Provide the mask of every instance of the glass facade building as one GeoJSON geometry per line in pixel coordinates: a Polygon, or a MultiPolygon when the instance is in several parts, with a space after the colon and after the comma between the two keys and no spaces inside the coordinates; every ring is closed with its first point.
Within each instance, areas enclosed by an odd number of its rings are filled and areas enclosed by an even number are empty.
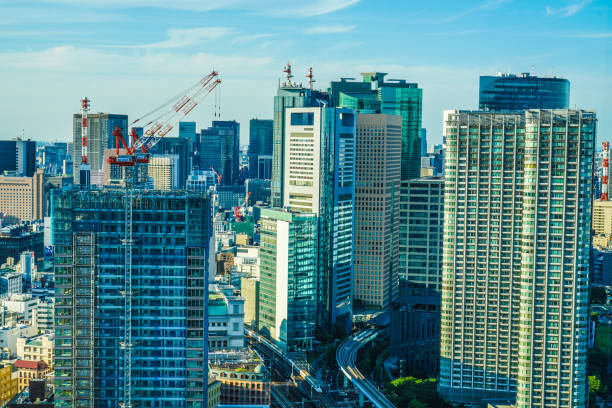
{"type": "Polygon", "coordinates": [[[446,111],[444,127],[447,146],[445,168],[443,274],[441,322],[441,353],[439,390],[444,397],[454,402],[477,404],[486,399],[516,400],[516,407],[585,407],[587,398],[586,367],[588,304],[588,281],[593,163],[596,118],[594,112],[579,110],[528,110],[505,114],[488,112],[446,111]]]}
{"type": "Polygon", "coordinates": [[[207,370],[207,320],[209,251],[212,232],[209,199],[201,193],[146,191],[115,189],[80,191],[73,189],[57,189],[52,193],[52,238],[55,256],[55,407],[116,407],[122,405],[147,407],[206,407],[208,377],[207,370]]]}
{"type": "Polygon", "coordinates": [[[318,269],[317,254],[318,245],[317,232],[317,218],[316,214],[292,213],[288,211],[262,208],[260,222],[260,291],[258,308],[259,324],[258,330],[266,334],[279,343],[282,348],[290,351],[311,350],[315,332],[317,304],[317,273],[318,269]]]}
{"type": "Polygon", "coordinates": [[[233,185],[238,181],[239,163],[239,124],[234,121],[213,121],[212,126],[207,129],[201,129],[201,147],[199,168],[202,170],[210,170],[212,167],[218,174],[222,175],[221,185],[233,185]]]}
{"type": "Polygon", "coordinates": [[[271,159],[273,151],[273,120],[251,119],[249,125],[249,146],[248,150],[249,166],[249,178],[269,179],[271,174],[271,159]],[[264,168],[260,168],[260,156],[264,156],[270,160],[264,160],[263,164],[264,168]]]}
{"type": "Polygon", "coordinates": [[[569,80],[555,77],[539,77],[524,73],[517,75],[500,73],[496,76],[480,76],[479,103],[479,109],[491,111],[514,111],[530,109],[564,109],[569,108],[570,84],[569,80]]]}

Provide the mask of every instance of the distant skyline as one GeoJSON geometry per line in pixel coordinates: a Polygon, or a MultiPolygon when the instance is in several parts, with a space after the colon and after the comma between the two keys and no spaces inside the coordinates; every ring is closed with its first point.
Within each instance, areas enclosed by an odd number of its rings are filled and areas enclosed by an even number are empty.
{"type": "MultiPolygon", "coordinates": [[[[599,141],[612,139],[612,28],[609,21],[612,7],[607,0],[535,1],[488,0],[455,2],[444,0],[425,4],[417,1],[315,0],[290,7],[284,1],[208,0],[96,0],[85,2],[74,0],[0,1],[4,17],[0,25],[0,87],[2,91],[0,140],[21,136],[43,141],[67,141],[72,139],[72,114],[79,111],[79,99],[86,94],[92,101],[92,112],[128,113],[130,121],[156,107],[216,68],[223,79],[220,92],[221,119],[241,122],[241,144],[248,144],[248,121],[252,118],[272,118],[273,100],[285,62],[291,61],[296,81],[306,83],[306,70],[312,65],[317,88],[327,89],[329,81],[342,77],[360,78],[359,72],[376,70],[389,73],[388,78],[399,78],[418,83],[423,90],[423,121],[429,144],[441,142],[443,110],[478,108],[478,76],[506,72],[532,72],[540,76],[553,74],[570,80],[570,107],[597,110],[599,141]]],[[[197,122],[198,129],[209,127],[213,118],[212,95],[186,119],[197,122]]]]}

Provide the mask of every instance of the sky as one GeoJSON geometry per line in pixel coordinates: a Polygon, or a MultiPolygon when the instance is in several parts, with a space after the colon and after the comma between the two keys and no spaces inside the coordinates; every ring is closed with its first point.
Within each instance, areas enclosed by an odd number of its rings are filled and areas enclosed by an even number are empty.
{"type": "MultiPolygon", "coordinates": [[[[598,140],[612,139],[612,2],[608,0],[434,0],[430,1],[396,0],[183,0],[71,0],[0,1],[0,140],[21,136],[44,141],[72,140],[72,114],[79,111],[81,97],[89,96],[93,112],[127,113],[131,122],[187,88],[214,69],[220,72],[219,108],[222,120],[238,120],[241,125],[241,143],[248,144],[248,121],[252,118],[272,118],[273,100],[284,65],[290,60],[296,81],[306,83],[307,68],[312,66],[317,88],[326,89],[330,81],[343,77],[358,77],[361,71],[389,72],[388,78],[398,78],[417,83],[423,90],[423,122],[430,144],[441,142],[444,109],[476,109],[478,104],[478,76],[506,72],[567,77],[571,81],[570,106],[598,111],[598,140]]],[[[188,120],[196,121],[198,129],[211,126],[214,99],[211,95],[193,110],[188,120]]]]}

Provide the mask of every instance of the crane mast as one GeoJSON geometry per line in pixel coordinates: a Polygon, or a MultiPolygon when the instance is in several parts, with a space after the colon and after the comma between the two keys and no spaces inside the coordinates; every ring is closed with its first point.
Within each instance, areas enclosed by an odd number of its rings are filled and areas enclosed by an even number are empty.
{"type": "Polygon", "coordinates": [[[88,162],[87,146],[88,140],[88,119],[87,114],[89,110],[89,105],[90,101],[87,97],[83,97],[81,101],[81,113],[82,111],[81,120],[81,162],[79,168],[79,183],[82,188],[88,188],[90,184],[91,168],[88,162]]]}

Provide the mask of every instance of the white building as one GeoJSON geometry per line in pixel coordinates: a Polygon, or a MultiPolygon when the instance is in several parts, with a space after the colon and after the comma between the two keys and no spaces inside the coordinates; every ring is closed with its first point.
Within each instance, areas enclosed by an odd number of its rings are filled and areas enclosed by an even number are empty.
{"type": "Polygon", "coordinates": [[[157,190],[170,190],[178,187],[178,165],[179,155],[154,155],[149,159],[148,170],[148,174],[153,180],[153,187],[157,190]]]}
{"type": "Polygon", "coordinates": [[[19,359],[33,361],[43,361],[48,364],[46,365],[53,366],[54,336],[53,332],[49,332],[31,337],[21,337],[16,340],[16,354],[19,359]]]}
{"type": "Polygon", "coordinates": [[[17,312],[20,316],[22,320],[27,321],[34,324],[35,314],[36,316],[36,310],[40,301],[39,299],[33,297],[29,294],[12,294],[7,300],[3,300],[2,303],[6,308],[10,312],[17,312]]]}
{"type": "Polygon", "coordinates": [[[216,185],[217,179],[214,172],[209,170],[194,170],[188,177],[186,182],[186,186],[187,190],[194,191],[206,192],[212,186],[216,185]]]}
{"type": "Polygon", "coordinates": [[[43,301],[39,301],[36,311],[34,319],[34,323],[39,330],[53,330],[54,326],[54,298],[48,298],[43,301]]]}
{"type": "Polygon", "coordinates": [[[27,324],[16,324],[18,325],[0,327],[0,350],[7,349],[9,354],[12,356],[16,354],[17,350],[16,346],[18,338],[23,337],[31,337],[37,334],[37,327],[27,324]]]}
{"type": "Polygon", "coordinates": [[[230,285],[223,285],[211,284],[209,287],[209,334],[208,338],[209,344],[209,350],[240,349],[244,347],[244,297],[234,295],[235,289],[230,285]]]}
{"type": "Polygon", "coordinates": [[[259,247],[253,246],[241,246],[236,248],[236,254],[234,257],[234,266],[235,272],[241,273],[248,277],[253,277],[258,278],[260,275],[260,268],[259,247]]]}

